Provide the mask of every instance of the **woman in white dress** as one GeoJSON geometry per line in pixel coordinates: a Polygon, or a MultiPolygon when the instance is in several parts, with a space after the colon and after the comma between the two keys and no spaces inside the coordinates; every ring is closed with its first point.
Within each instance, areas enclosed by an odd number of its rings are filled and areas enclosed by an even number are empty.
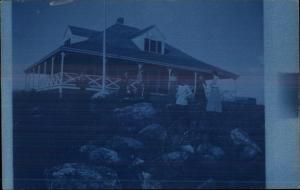
{"type": "Polygon", "coordinates": [[[176,96],[176,100],[175,104],[176,106],[175,116],[176,120],[178,118],[184,118],[187,120],[189,120],[188,116],[189,106],[189,100],[188,100],[193,94],[189,86],[182,81],[179,81],[179,84],[177,88],[176,96]]]}
{"type": "Polygon", "coordinates": [[[219,76],[218,78],[217,73],[213,73],[213,78],[210,84],[210,92],[208,98],[207,107],[207,111],[212,112],[222,112],[222,100],[220,90],[218,84],[219,76]]]}

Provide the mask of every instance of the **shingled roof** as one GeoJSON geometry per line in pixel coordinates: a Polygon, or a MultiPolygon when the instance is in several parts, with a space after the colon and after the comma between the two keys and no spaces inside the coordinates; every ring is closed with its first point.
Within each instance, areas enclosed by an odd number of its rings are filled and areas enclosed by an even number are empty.
{"type": "MultiPolygon", "coordinates": [[[[141,29],[123,24],[117,23],[106,29],[106,42],[107,54],[111,54],[128,57],[136,59],[144,60],[163,63],[170,65],[174,67],[180,67],[184,66],[190,70],[204,70],[209,73],[214,71],[218,73],[220,77],[224,79],[229,78],[236,79],[238,75],[208,64],[201,61],[174,47],[167,43],[165,43],[165,54],[157,54],[143,51],[138,48],[135,44],[132,39],[142,34],[155,27],[154,25],[141,29]]],[[[102,44],[102,40],[103,31],[97,31],[73,26],[69,26],[71,34],[89,38],[86,40],[68,45],[68,48],[72,48],[82,50],[87,50],[99,52],[102,52],[102,46],[98,44],[102,44]]]]}
{"type": "Polygon", "coordinates": [[[84,37],[88,37],[88,38],[93,36],[96,35],[98,35],[96,34],[100,32],[98,31],[97,31],[89,29],[78,27],[74,26],[70,26],[68,27],[73,35],[81,36],[84,37]]]}

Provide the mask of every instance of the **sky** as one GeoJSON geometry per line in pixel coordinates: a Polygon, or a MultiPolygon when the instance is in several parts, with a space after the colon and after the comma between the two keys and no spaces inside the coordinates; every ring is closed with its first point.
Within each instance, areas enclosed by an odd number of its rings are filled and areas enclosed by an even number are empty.
{"type": "MultiPolygon", "coordinates": [[[[225,89],[236,89],[238,96],[253,97],[260,103],[264,103],[263,88],[263,4],[261,0],[147,0],[107,0],[106,6],[107,12],[107,26],[113,25],[118,17],[124,17],[125,24],[143,29],[150,25],[155,24],[164,35],[168,43],[180,49],[194,57],[209,64],[222,68],[240,75],[237,81],[223,81],[225,89]]],[[[72,3],[60,6],[50,6],[47,0],[22,0],[14,3],[13,8],[13,65],[14,75],[13,79],[14,89],[24,88],[24,69],[38,60],[51,51],[63,44],[63,35],[68,25],[73,25],[98,30],[103,30],[104,24],[103,0],[76,0],[72,3]]]]}

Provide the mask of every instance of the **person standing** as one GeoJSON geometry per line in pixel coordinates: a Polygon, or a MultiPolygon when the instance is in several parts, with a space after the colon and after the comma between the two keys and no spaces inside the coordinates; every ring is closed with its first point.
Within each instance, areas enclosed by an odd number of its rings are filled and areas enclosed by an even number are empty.
{"type": "Polygon", "coordinates": [[[198,103],[199,103],[199,107],[201,115],[203,115],[203,114],[206,110],[207,103],[207,99],[205,90],[207,86],[206,83],[206,82],[202,76],[199,76],[198,81],[197,90],[196,88],[195,98],[198,103]]]}
{"type": "Polygon", "coordinates": [[[89,84],[88,85],[88,81],[87,78],[86,78],[84,73],[81,73],[77,79],[76,81],[76,85],[80,90],[81,91],[85,91],[89,84]]]}
{"type": "Polygon", "coordinates": [[[213,78],[210,84],[210,92],[208,97],[207,106],[207,111],[211,112],[215,112],[219,113],[222,112],[222,100],[219,87],[218,84],[219,77],[218,77],[216,72],[213,73],[213,78]]]}
{"type": "Polygon", "coordinates": [[[179,84],[177,88],[176,97],[176,118],[185,117],[183,118],[188,119],[189,107],[188,102],[188,98],[192,96],[193,93],[192,92],[189,86],[183,83],[184,82],[179,82],[179,84]]]}
{"type": "Polygon", "coordinates": [[[120,89],[119,91],[122,98],[123,96],[123,98],[127,96],[128,92],[128,87],[129,81],[128,74],[129,73],[125,72],[120,82],[120,89]]]}
{"type": "Polygon", "coordinates": [[[140,70],[137,75],[137,81],[136,79],[137,89],[137,96],[139,97],[143,97],[144,95],[144,89],[143,74],[143,70],[140,70]]]}

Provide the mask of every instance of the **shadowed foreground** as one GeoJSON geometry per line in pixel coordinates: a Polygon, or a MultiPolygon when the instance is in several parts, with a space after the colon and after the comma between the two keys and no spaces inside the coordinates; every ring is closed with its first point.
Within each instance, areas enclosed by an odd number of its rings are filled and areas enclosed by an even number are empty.
{"type": "MultiPolygon", "coordinates": [[[[205,113],[203,117],[189,117],[194,119],[188,120],[175,114],[173,108],[153,99],[122,101],[119,97],[112,96],[104,99],[92,100],[85,94],[73,94],[60,99],[50,94],[38,94],[34,92],[15,92],[14,97],[14,143],[15,185],[17,189],[23,188],[38,189],[79,189],[128,188],[218,188],[264,187],[265,174],[264,127],[264,119],[263,106],[240,104],[236,102],[224,103],[224,112],[220,114],[205,113]]],[[[200,115],[197,111],[189,115],[200,115]]]]}

